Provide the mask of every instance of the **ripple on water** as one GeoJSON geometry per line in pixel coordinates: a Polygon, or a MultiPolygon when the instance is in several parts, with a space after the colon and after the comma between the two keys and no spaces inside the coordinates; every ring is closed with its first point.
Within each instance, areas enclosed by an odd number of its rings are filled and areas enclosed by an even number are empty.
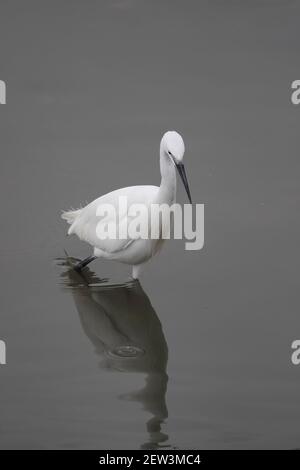
{"type": "Polygon", "coordinates": [[[144,355],[145,354],[145,350],[136,346],[132,345],[122,345],[124,346],[119,346],[113,349],[114,350],[109,350],[108,353],[109,355],[114,357],[129,358],[139,357],[144,355]]]}

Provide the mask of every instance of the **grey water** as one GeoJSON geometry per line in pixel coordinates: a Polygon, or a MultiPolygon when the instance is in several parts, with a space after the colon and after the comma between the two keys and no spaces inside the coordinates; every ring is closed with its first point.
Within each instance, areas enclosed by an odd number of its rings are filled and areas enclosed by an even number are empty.
{"type": "MultiPolygon", "coordinates": [[[[290,103],[291,82],[299,78],[299,0],[222,1],[136,0],[41,2],[11,0],[0,5],[0,79],[7,83],[7,104],[0,105],[1,205],[0,252],[0,339],[6,341],[7,365],[0,365],[0,448],[5,449],[180,449],[299,448],[300,393],[300,367],[291,363],[291,341],[300,338],[299,303],[299,131],[300,109],[290,103]],[[201,251],[185,251],[184,241],[171,240],[148,266],[139,283],[130,281],[127,267],[98,259],[80,276],[71,269],[70,260],[90,255],[90,247],[66,235],[66,225],[60,218],[60,210],[77,207],[113,189],[136,184],[159,184],[159,142],[163,131],[174,128],[183,135],[186,145],[185,163],[194,202],[205,204],[205,245],[201,251]]],[[[182,185],[178,182],[178,202],[187,203],[182,185]]]]}

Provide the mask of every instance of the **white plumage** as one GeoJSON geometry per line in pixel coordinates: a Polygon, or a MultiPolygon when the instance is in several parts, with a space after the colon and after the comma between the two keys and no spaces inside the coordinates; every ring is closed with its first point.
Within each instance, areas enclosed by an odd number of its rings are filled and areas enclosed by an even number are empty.
{"type": "MultiPolygon", "coordinates": [[[[168,131],[162,138],[160,146],[160,159],[161,181],[160,186],[133,186],[115,190],[100,197],[81,209],[63,212],[62,216],[70,225],[68,235],[76,234],[80,240],[87,242],[94,248],[94,256],[89,258],[78,264],[78,270],[97,257],[118,261],[133,266],[133,278],[138,278],[142,265],[156,254],[162,245],[162,239],[154,239],[112,238],[100,239],[97,234],[97,225],[102,223],[100,218],[97,214],[97,209],[105,204],[110,204],[117,210],[119,229],[121,224],[128,224],[130,218],[128,213],[132,204],[144,204],[149,210],[152,203],[172,205],[175,201],[176,191],[176,178],[175,167],[177,167],[184,183],[191,202],[190,194],[182,161],[185,149],[182,137],[176,131],[168,131]],[[127,210],[119,210],[120,196],[127,198],[127,210]]],[[[106,217],[105,223],[109,222],[106,217]]]]}

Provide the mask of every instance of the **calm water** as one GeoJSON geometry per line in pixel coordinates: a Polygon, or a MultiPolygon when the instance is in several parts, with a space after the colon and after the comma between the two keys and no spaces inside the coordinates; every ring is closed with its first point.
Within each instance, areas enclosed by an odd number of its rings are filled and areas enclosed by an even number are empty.
{"type": "MultiPolygon", "coordinates": [[[[7,343],[7,366],[0,366],[0,448],[240,448],[299,448],[300,390],[300,367],[291,365],[291,341],[300,338],[299,303],[299,109],[290,103],[290,83],[299,77],[299,1],[155,1],[19,2],[13,0],[0,8],[0,76],[8,85],[7,106],[0,106],[1,204],[0,256],[1,260],[0,338],[7,343]],[[90,255],[89,247],[65,235],[67,226],[59,218],[60,210],[78,206],[114,188],[133,184],[159,184],[158,145],[162,133],[171,127],[181,132],[187,142],[186,165],[194,202],[205,203],[205,248],[199,252],[186,252],[182,241],[171,241],[149,265],[140,283],[128,283],[128,268],[103,261],[94,262],[83,278],[69,270],[63,249],[75,258],[90,255]]],[[[178,201],[187,202],[183,188],[178,185],[178,201]]]]}

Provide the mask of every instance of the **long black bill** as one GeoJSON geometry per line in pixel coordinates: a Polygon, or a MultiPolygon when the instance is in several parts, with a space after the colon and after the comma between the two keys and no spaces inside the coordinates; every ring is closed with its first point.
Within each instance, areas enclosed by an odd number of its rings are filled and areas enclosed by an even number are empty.
{"type": "Polygon", "coordinates": [[[192,205],[192,200],[190,191],[186,174],[184,165],[181,163],[176,163],[176,167],[184,185],[186,192],[188,196],[189,201],[192,205]]]}

